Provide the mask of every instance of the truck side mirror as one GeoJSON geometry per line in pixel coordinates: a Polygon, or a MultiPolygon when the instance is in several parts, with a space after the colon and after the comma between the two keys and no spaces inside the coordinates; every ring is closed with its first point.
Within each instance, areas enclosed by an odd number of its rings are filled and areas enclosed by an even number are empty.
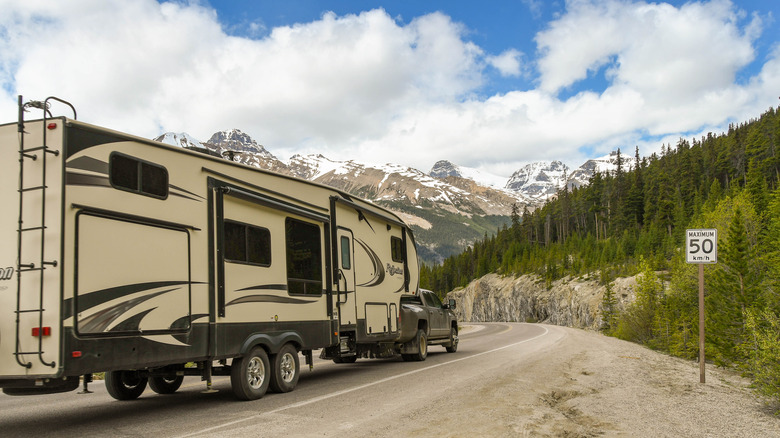
{"type": "Polygon", "coordinates": [[[455,309],[456,307],[456,301],[453,299],[449,299],[448,303],[448,307],[451,309],[455,309]]]}

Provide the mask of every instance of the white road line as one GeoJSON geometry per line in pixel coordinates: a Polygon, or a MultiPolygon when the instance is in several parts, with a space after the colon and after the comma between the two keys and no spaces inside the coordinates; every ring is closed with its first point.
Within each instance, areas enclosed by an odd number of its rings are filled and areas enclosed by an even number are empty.
{"type": "Polygon", "coordinates": [[[265,415],[273,414],[290,409],[298,408],[367,388],[421,372],[426,371],[442,366],[451,364],[514,347],[518,345],[526,343],[547,335],[549,331],[546,327],[540,326],[544,329],[544,333],[528,339],[519,342],[483,352],[418,369],[407,372],[348,389],[338,391],[296,403],[284,406],[270,411],[264,412],[248,417],[228,422],[185,435],[180,436],[179,438],[191,437],[212,432],[219,429],[255,419],[259,418],[265,415]]]}

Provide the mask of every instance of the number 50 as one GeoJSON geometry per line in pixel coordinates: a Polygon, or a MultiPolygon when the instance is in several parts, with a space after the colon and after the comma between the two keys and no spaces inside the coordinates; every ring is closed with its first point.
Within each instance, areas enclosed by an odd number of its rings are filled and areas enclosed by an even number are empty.
{"type": "Polygon", "coordinates": [[[700,245],[699,242],[700,239],[690,239],[690,246],[695,254],[702,250],[705,254],[709,254],[713,252],[714,248],[714,244],[713,240],[707,239],[702,240],[700,245]]]}

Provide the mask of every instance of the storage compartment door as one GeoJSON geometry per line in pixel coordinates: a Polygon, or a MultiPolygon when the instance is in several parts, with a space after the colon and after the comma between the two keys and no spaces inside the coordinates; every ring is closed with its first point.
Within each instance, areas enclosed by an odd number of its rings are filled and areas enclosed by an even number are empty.
{"type": "Polygon", "coordinates": [[[191,301],[190,278],[189,233],[184,229],[176,229],[119,217],[109,217],[82,212],[77,218],[76,280],[75,288],[76,330],[82,335],[154,334],[187,331],[190,327],[190,311],[191,301]]]}
{"type": "Polygon", "coordinates": [[[366,313],[366,330],[368,335],[384,334],[388,332],[389,325],[388,310],[387,304],[381,303],[367,303],[365,307],[366,313]]]}

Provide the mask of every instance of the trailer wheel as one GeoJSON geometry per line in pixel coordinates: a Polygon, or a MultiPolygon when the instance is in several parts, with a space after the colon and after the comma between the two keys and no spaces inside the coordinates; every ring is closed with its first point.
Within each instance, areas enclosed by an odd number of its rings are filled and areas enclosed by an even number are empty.
{"type": "Polygon", "coordinates": [[[456,327],[452,327],[451,329],[450,336],[450,341],[448,346],[446,346],[446,351],[449,353],[454,353],[457,351],[459,340],[456,327]]]}
{"type": "Polygon", "coordinates": [[[179,389],[183,382],[184,376],[165,377],[159,376],[149,378],[149,386],[152,390],[158,394],[173,394],[179,389]]]}
{"type": "Polygon", "coordinates": [[[269,386],[270,374],[270,366],[267,354],[262,347],[255,347],[249,353],[242,357],[233,359],[231,367],[231,384],[233,392],[238,399],[245,400],[253,400],[261,398],[266,392],[269,386]]]}
{"type": "Polygon", "coordinates": [[[403,360],[408,361],[424,361],[427,357],[427,336],[423,330],[418,330],[415,340],[415,342],[419,347],[417,353],[406,354],[402,354],[403,360]]]}
{"type": "Polygon", "coordinates": [[[146,388],[148,379],[142,376],[136,371],[120,370],[106,373],[105,378],[105,383],[108,393],[114,398],[118,400],[130,400],[137,399],[143,393],[146,388]]]}
{"type": "Polygon", "coordinates": [[[298,350],[293,345],[288,343],[282,347],[278,354],[272,356],[272,371],[270,381],[270,388],[275,392],[282,393],[292,391],[298,383],[300,369],[299,364],[298,350]]]}

